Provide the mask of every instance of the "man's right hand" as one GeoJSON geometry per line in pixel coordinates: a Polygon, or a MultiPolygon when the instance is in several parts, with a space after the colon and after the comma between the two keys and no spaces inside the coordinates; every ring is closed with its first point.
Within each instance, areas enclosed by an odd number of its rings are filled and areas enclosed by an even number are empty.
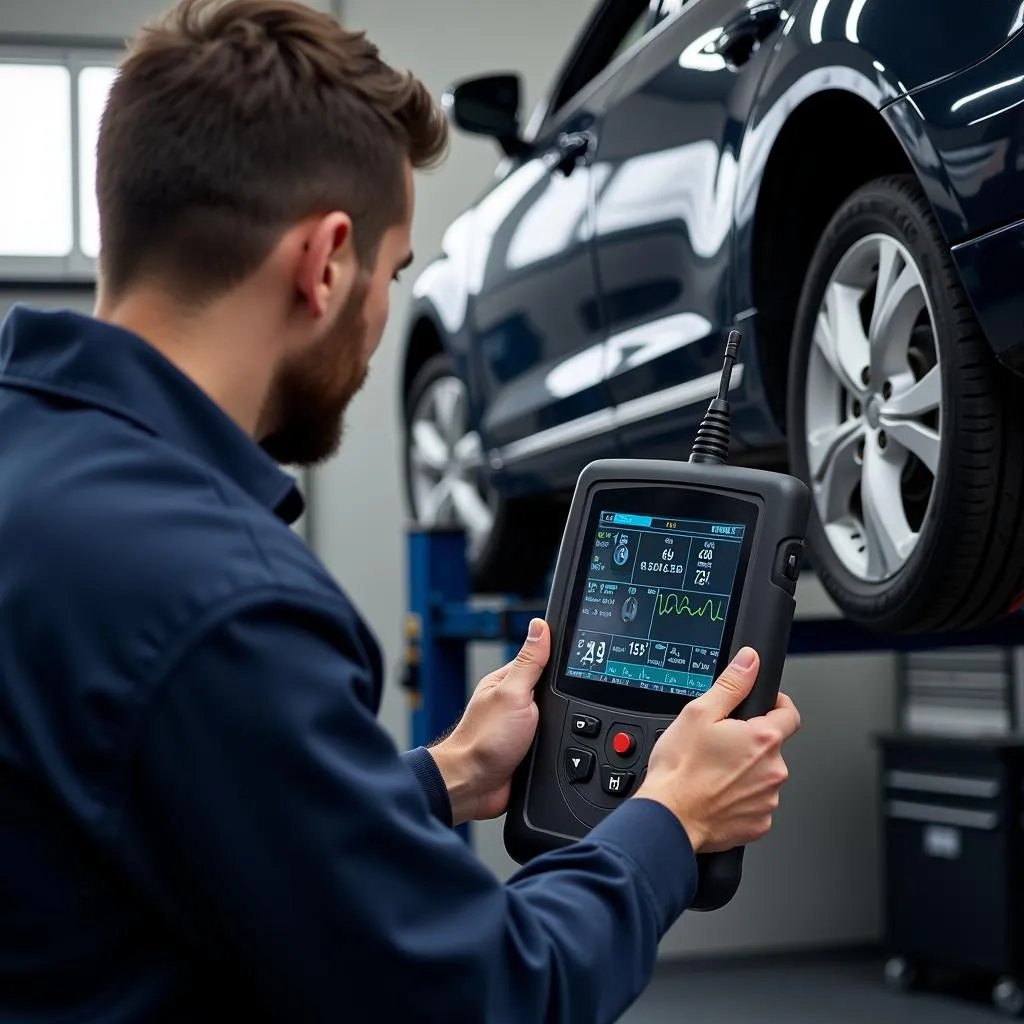
{"type": "Polygon", "coordinates": [[[727,717],[750,692],[759,670],[759,657],[751,648],[743,648],[706,694],[690,702],[652,749],[646,779],[635,796],[656,800],[672,810],[684,827],[696,853],[724,851],[762,838],[771,828],[772,816],[779,804],[779,792],[789,775],[780,747],[800,728],[800,716],[790,698],[780,693],[775,708],[764,716],[744,721],[727,717]]]}

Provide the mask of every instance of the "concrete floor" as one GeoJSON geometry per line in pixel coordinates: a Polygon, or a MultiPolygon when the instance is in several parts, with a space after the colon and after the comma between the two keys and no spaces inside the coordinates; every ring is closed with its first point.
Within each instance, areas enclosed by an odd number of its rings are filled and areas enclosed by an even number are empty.
{"type": "Polygon", "coordinates": [[[986,1001],[991,987],[973,991],[946,988],[941,994],[931,990],[906,994],[889,991],[882,980],[884,959],[872,953],[676,963],[660,966],[651,985],[634,1007],[620,1020],[620,1024],[834,1024],[997,1024],[1006,1019],[986,1001]]]}

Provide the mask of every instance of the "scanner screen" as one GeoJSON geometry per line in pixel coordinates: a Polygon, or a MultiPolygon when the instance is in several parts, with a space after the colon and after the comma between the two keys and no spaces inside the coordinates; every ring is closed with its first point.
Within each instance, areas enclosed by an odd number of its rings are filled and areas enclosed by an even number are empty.
{"type": "Polygon", "coordinates": [[[741,558],[745,524],[652,516],[602,509],[597,517],[565,669],[567,677],[696,697],[708,690],[713,682],[741,558]]]}

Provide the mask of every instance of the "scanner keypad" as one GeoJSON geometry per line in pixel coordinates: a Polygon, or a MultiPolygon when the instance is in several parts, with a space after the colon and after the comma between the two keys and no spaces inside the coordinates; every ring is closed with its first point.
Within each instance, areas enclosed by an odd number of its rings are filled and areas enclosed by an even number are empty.
{"type": "Polygon", "coordinates": [[[570,701],[559,747],[561,790],[577,816],[593,825],[635,791],[646,775],[648,755],[656,740],[670,720],[635,716],[623,711],[614,711],[613,716],[605,717],[608,710],[570,701]]]}

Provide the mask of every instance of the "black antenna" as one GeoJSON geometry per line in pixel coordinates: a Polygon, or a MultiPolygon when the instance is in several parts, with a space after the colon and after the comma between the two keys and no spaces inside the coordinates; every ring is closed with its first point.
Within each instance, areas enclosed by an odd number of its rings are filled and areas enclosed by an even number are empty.
{"type": "Polygon", "coordinates": [[[728,401],[732,372],[737,357],[742,335],[739,331],[731,330],[727,339],[724,363],[717,397],[712,400],[698,430],[689,461],[693,463],[725,464],[729,453],[731,431],[730,406],[728,401]]]}

